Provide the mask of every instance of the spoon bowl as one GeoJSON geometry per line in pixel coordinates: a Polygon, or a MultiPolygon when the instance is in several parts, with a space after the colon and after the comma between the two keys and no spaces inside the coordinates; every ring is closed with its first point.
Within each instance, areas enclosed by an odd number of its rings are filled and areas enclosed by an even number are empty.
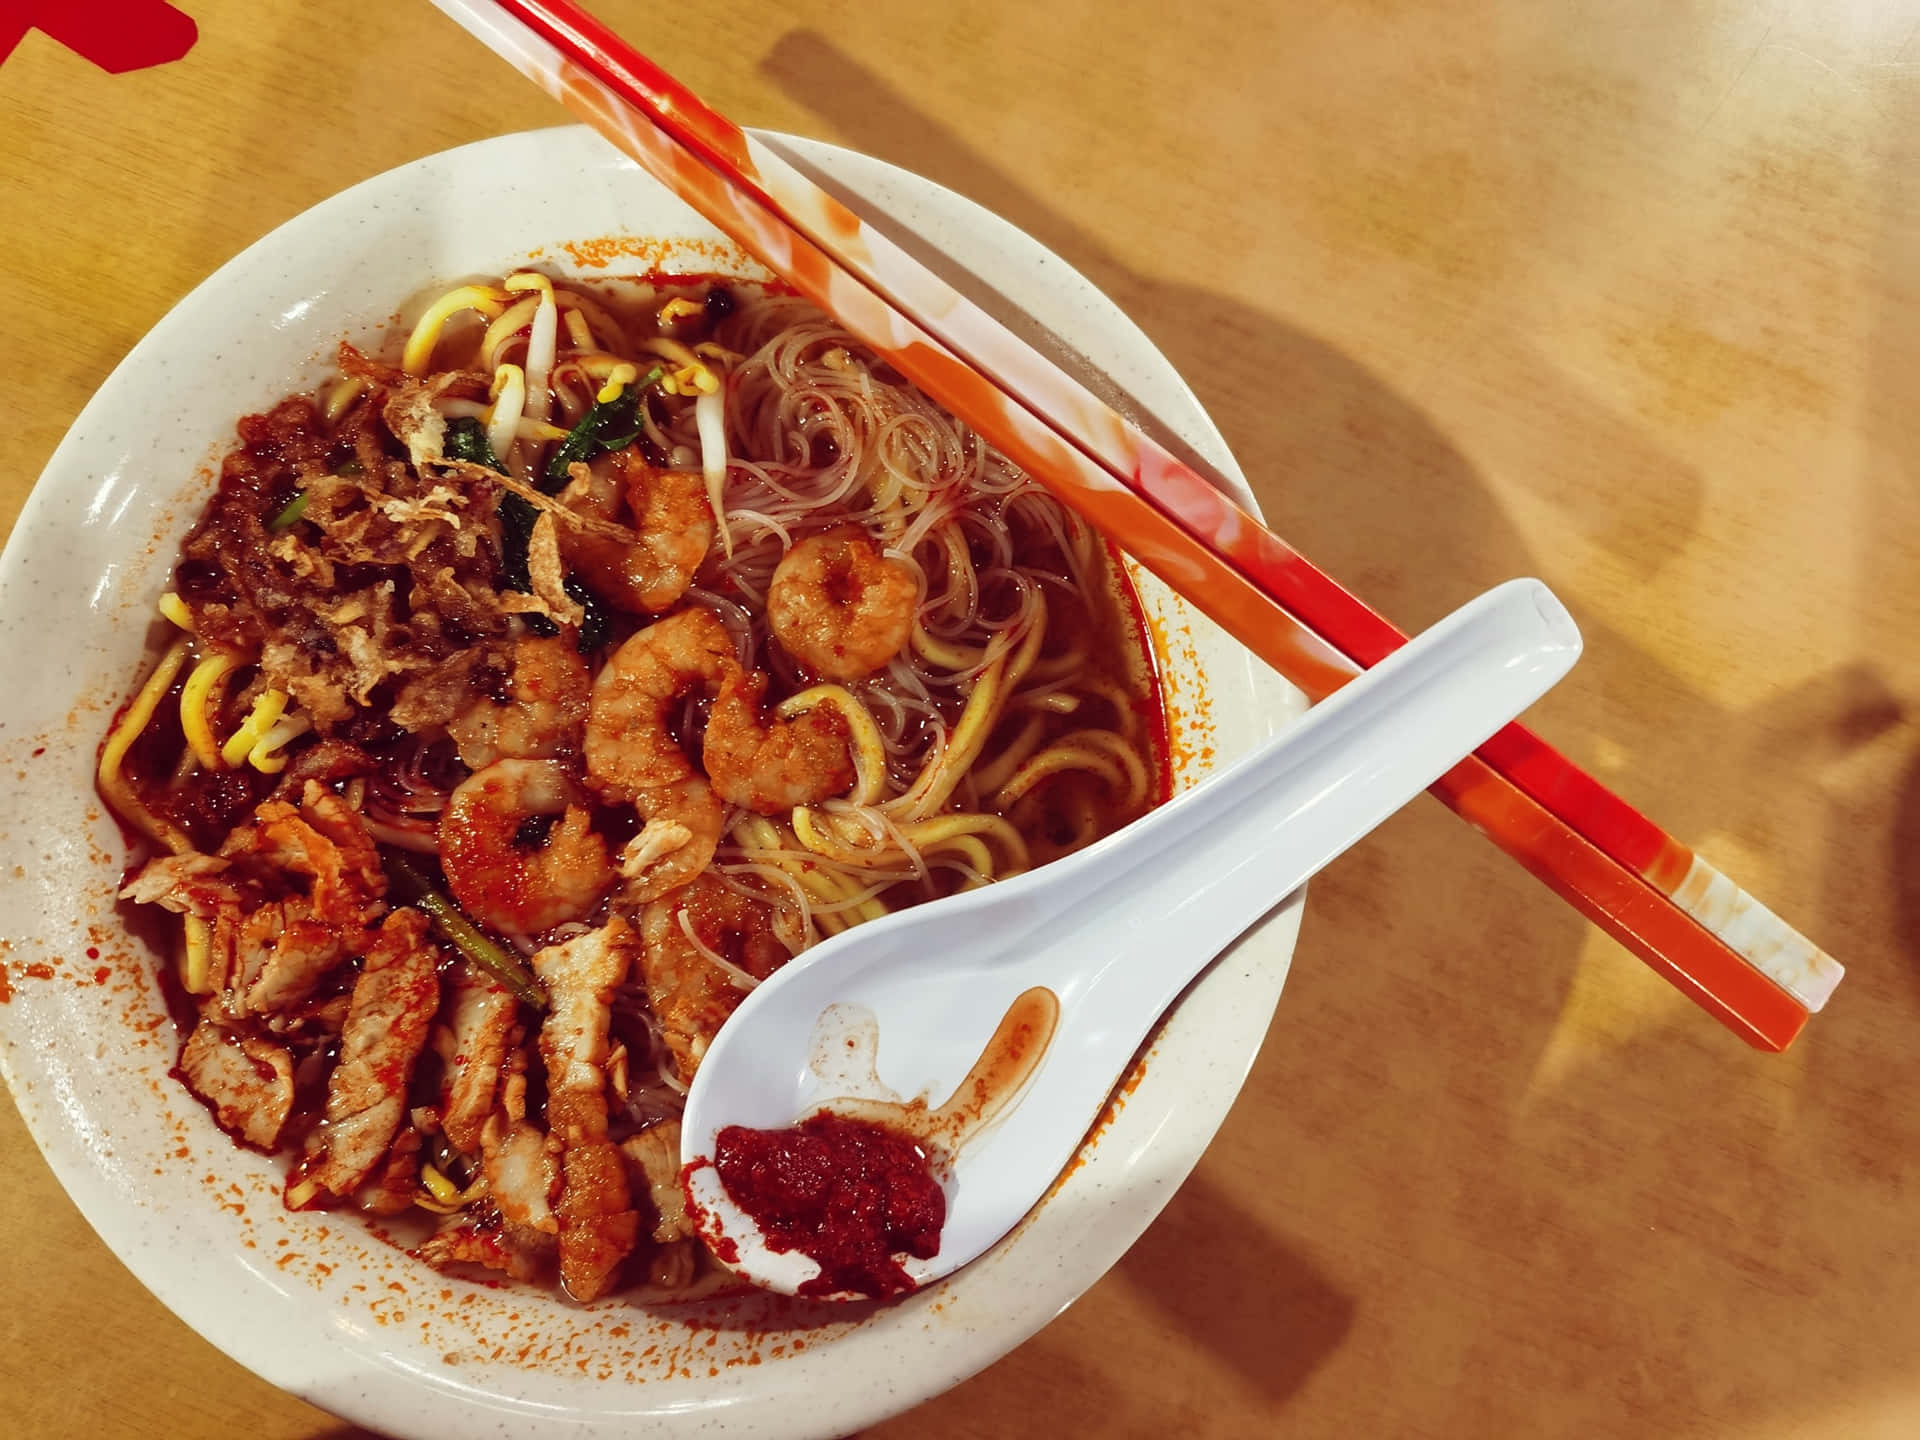
{"type": "Polygon", "coordinates": [[[796,1294],[821,1274],[817,1262],[796,1251],[777,1251],[724,1188],[712,1160],[723,1128],[781,1129],[822,1108],[857,1116],[891,1113],[919,1123],[948,1201],[938,1252],[926,1259],[896,1256],[910,1281],[923,1286],[976,1258],[1015,1226],[1064,1169],[1152,1025],[1201,970],[1262,915],[1552,687],[1580,655],[1578,628],[1541,582],[1519,579],[1485,593],[1334,694],[1274,741],[1114,835],[1042,869],[864,924],[820,944],[756,987],[716,1036],[691,1085],[681,1130],[685,1185],[699,1231],[716,1254],[753,1283],[796,1294]]]}

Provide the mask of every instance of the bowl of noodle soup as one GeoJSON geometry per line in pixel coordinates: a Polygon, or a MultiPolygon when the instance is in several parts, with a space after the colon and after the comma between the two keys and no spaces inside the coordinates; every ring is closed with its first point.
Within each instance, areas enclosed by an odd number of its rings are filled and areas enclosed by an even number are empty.
{"type": "MultiPolygon", "coordinates": [[[[886,1305],[829,1306],[733,1292],[691,1249],[641,1236],[627,1270],[559,1269],[573,1297],[467,1263],[501,1220],[472,1202],[482,1149],[412,1103],[362,1165],[346,1154],[368,1107],[343,1099],[356,1007],[384,1015],[350,968],[282,1003],[233,937],[265,906],[327,922],[317,879],[274,890],[258,858],[350,822],[480,922],[534,981],[562,995],[570,958],[626,915],[634,959],[613,999],[609,1146],[655,1132],[711,1033],[715,995],[860,918],[1046,861],[1252,746],[1299,710],[1299,696],[896,379],[588,131],[568,128],[481,142],[369,180],[279,229],[207,280],[135,349],[75,424],[38,486],[0,569],[19,691],[9,731],[11,888],[0,1056],[35,1139],[89,1220],[142,1281],[203,1335],[276,1384],[388,1433],[439,1433],[480,1413],[510,1432],[549,1419],[756,1435],[844,1433],[933,1395],[1013,1348],[1101,1275],[1149,1223],[1219,1125],[1267,1026],[1298,928],[1297,896],[1192,988],[1061,1186],[995,1251],[944,1284],[886,1305]],[[259,1127],[222,1109],[191,1048],[213,1014],[218,1042],[300,1095],[259,1127]],[[483,866],[562,850],[575,816],[590,853],[568,851],[565,894],[483,866]],[[463,537],[460,514],[519,502],[517,555],[463,537]],[[527,695],[558,689],[570,739],[520,736],[527,695]],[[408,622],[369,659],[340,638],[382,608],[408,622]],[[640,565],[595,550],[619,524],[661,537],[640,565]],[[391,611],[391,547],[422,562],[404,611],[391,611]],[[874,611],[810,625],[864,575],[874,611]],[[435,1270],[413,1252],[466,1226],[465,1250],[435,1270]],[[247,873],[231,926],[204,893],[247,873]],[[161,904],[116,904],[129,872],[161,904]],[[72,815],[53,846],[27,816],[72,815]],[[478,862],[449,832],[494,835],[478,862]],[[381,1177],[398,1177],[394,1205],[367,1203],[381,1177]],[[121,746],[95,792],[101,737],[121,746]],[[457,196],[499,199],[483,218],[457,196]]],[[[779,143],[991,284],[1239,485],[1220,439],[1164,359],[1102,296],[1021,233],[927,181],[831,146],[779,143]]],[[[490,986],[433,937],[366,866],[351,951],[434,949],[442,973],[410,1055],[451,1075],[454,992],[490,986]]],[[[530,1011],[505,1052],[549,1090],[530,1011]]]]}

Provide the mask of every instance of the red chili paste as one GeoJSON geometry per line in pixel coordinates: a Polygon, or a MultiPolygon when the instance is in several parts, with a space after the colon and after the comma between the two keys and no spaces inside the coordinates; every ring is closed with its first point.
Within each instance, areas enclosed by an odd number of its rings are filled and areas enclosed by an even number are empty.
{"type": "Polygon", "coordinates": [[[882,1126],[821,1113],[790,1129],[758,1130],[729,1125],[716,1138],[715,1168],[730,1199],[759,1225],[769,1249],[778,1252],[798,1251],[819,1263],[822,1273],[799,1288],[804,1296],[846,1292],[881,1297],[911,1291],[916,1285],[894,1256],[899,1251],[924,1260],[937,1254],[947,1204],[924,1151],[910,1137],[882,1126]]]}

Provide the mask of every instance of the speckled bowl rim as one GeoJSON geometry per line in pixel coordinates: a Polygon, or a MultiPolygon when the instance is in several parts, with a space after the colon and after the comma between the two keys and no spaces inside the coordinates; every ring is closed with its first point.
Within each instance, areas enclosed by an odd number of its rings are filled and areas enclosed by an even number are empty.
{"type": "MultiPolygon", "coordinates": [[[[532,1358],[461,1352],[475,1332],[461,1307],[503,1305],[498,1292],[429,1274],[388,1249],[272,1208],[277,1173],[266,1159],[235,1151],[165,1077],[171,1047],[147,954],[128,938],[106,898],[122,856],[90,787],[96,745],[134,670],[166,565],[237,417],[319,377],[339,337],[376,334],[399,302],[462,274],[501,270],[531,253],[562,271],[587,265],[562,242],[625,233],[627,254],[698,271],[731,247],[586,129],[567,127],[484,140],[378,175],[297,216],[225,265],[175,307],[112,373],[52,456],[0,560],[0,663],[15,680],[0,727],[0,855],[15,877],[0,895],[10,1002],[0,1006],[0,1067],[44,1156],[94,1229],[137,1277],[197,1332],[264,1378],[343,1417],[394,1434],[540,1433],[649,1425],[655,1433],[805,1437],[843,1434],[909,1408],[986,1366],[1041,1328],[1114,1264],[1169,1200],[1223,1120],[1263,1039],[1295,945],[1302,897],[1292,897],[1195,985],[1150,1046],[1144,1073],[1058,1190],[1004,1244],[948,1282],[853,1322],[768,1334],[666,1320],[671,1372],[618,1369],[608,1350],[623,1318],[604,1304],[585,1314],[526,1291],[510,1295],[544,1349],[532,1358]],[[382,1263],[408,1267],[395,1288],[421,1321],[374,1297],[382,1263]],[[85,828],[32,820],[87,814],[85,828]]],[[[967,199],[890,165],[816,141],[765,136],[970,269],[1086,357],[1220,471],[1245,505],[1254,502],[1223,441],[1184,383],[1135,325],[1058,257],[967,199]]],[[[1301,697],[1150,578],[1142,585],[1174,704],[1185,705],[1181,784],[1254,745],[1302,709],[1301,697]]]]}

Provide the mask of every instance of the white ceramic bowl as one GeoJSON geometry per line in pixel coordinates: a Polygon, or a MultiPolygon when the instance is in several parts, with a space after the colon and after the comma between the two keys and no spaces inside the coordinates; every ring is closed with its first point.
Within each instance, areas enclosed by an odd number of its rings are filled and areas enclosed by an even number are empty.
{"type": "MultiPolygon", "coordinates": [[[[757,273],[707,225],[587,130],[568,128],[499,138],[422,160],[351,188],[261,239],[190,294],[132,351],[77,420],[42,476],[0,562],[0,668],[12,687],[0,733],[0,856],[14,877],[0,898],[7,1003],[0,1005],[0,1061],[40,1149],[91,1224],[134,1273],[190,1326],[261,1376],[333,1412],[389,1433],[438,1435],[626,1426],[645,1416],[651,1434],[842,1435],[932,1396],[1008,1352],[1076,1298],[1120,1257],[1172,1195],[1220,1124],[1264,1035],[1296,939],[1298,898],[1232,952],[1187,996],[1151,1048],[1144,1075],[1059,1189],[1000,1247],[950,1281],[889,1307],[836,1308],[759,1298],[649,1311],[615,1300],[580,1309],[534,1290],[469,1284],[422,1268],[349,1216],[284,1211],[277,1162],[235,1149],[167,1073],[177,1052],[146,949],[128,935],[112,900],[124,853],[91,783],[98,741],[137,675],[156,596],[238,418],[322,377],[336,340],[378,341],[403,302],[463,276],[499,273],[529,258],[563,272],[619,274],[647,268],[757,273]]],[[[913,175],[841,149],[789,139],[779,143],[980,276],[1098,366],[1247,492],[1219,436],[1172,368],[1116,308],[1054,255],[974,204],[913,175]]],[[[1178,785],[1252,746],[1300,708],[1299,696],[1150,579],[1142,585],[1175,724],[1178,785]]]]}

